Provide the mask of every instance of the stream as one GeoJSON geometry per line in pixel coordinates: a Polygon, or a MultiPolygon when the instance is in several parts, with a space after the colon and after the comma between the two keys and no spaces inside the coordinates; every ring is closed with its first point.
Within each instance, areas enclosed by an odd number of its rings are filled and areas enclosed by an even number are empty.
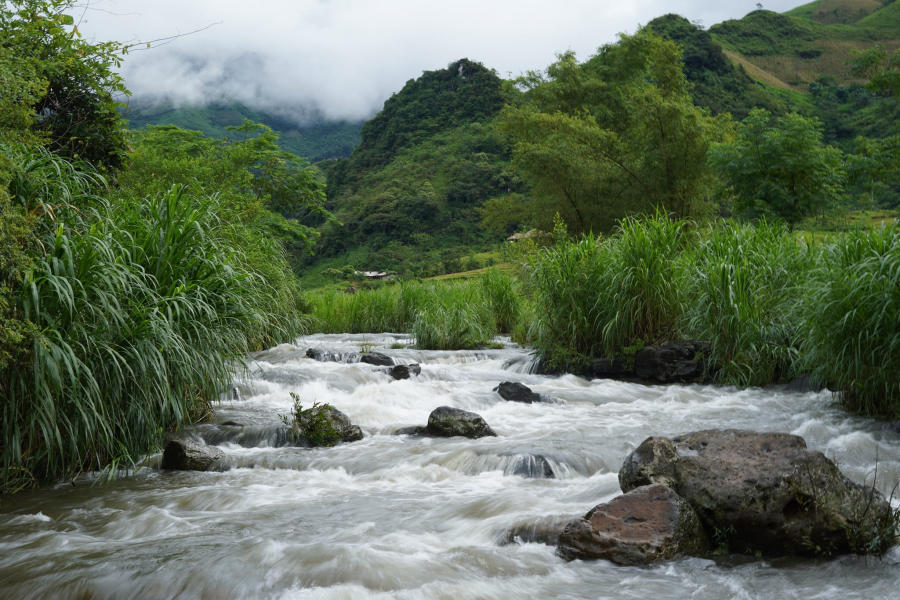
{"type": "Polygon", "coordinates": [[[558,517],[576,518],[620,493],[617,474],[625,456],[646,438],[718,427],[789,432],[805,437],[810,448],[824,452],[855,482],[873,484],[887,496],[900,478],[900,434],[876,422],[847,415],[838,408],[829,392],[691,385],[647,386],[623,382],[530,374],[530,353],[502,338],[504,349],[469,351],[421,351],[407,347],[410,338],[399,334],[310,336],[252,355],[248,369],[217,407],[214,423],[198,430],[224,451],[232,468],[224,472],[164,472],[157,469],[160,455],[149,456],[137,471],[106,485],[91,485],[90,478],[0,499],[0,598],[154,599],[173,598],[263,598],[546,599],[550,598],[835,599],[895,597],[900,586],[900,548],[880,558],[847,556],[831,560],[754,560],[746,557],[686,558],[649,567],[620,567],[607,562],[564,562],[549,545],[505,542],[512,526],[558,517]],[[333,404],[364,430],[363,441],[318,449],[278,446],[279,418],[292,410],[292,391],[309,407],[314,401],[333,404]],[[431,411],[445,404],[481,414],[499,437],[439,439],[390,434],[399,427],[425,424],[431,411]],[[379,351],[402,363],[421,363],[421,375],[396,382],[380,367],[362,363],[317,362],[304,356],[310,346],[333,352],[379,351]],[[507,403],[491,390],[503,381],[519,381],[553,401],[536,404],[507,403]]]}

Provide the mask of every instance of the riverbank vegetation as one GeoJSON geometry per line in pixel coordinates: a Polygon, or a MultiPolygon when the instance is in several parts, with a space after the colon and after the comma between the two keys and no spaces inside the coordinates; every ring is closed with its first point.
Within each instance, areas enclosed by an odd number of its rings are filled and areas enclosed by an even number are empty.
{"type": "Polygon", "coordinates": [[[252,124],[235,130],[233,140],[215,141],[175,128],[160,128],[129,136],[118,114],[114,96],[125,88],[115,69],[124,47],[114,43],[90,44],[78,36],[64,0],[29,0],[0,6],[0,358],[0,493],[9,493],[39,483],[104,468],[112,473],[158,447],[164,433],[201,418],[229,383],[247,352],[293,339],[305,330],[304,303],[285,251],[293,245],[306,248],[314,233],[286,217],[305,210],[323,214],[323,187],[305,161],[278,150],[272,131],[252,124]]]}
{"type": "Polygon", "coordinates": [[[127,90],[116,70],[128,46],[84,41],[76,31],[70,0],[21,0],[0,5],[0,425],[0,493],[105,467],[128,465],[158,445],[164,434],[205,414],[249,351],[291,340],[307,329],[331,332],[409,331],[421,349],[484,348],[500,333],[533,346],[548,366],[577,372],[594,358],[628,356],[644,345],[695,338],[709,342],[709,378],[741,386],[783,382],[803,373],[838,391],[846,407],[879,416],[900,416],[900,286],[899,227],[889,223],[873,231],[809,234],[810,223],[837,222],[849,209],[877,209],[895,216],[900,203],[895,55],[877,47],[857,57],[857,73],[870,81],[852,88],[820,80],[810,101],[795,105],[724,64],[721,48],[674,16],[604,46],[584,63],[565,53],[546,69],[509,81],[468,58],[408,82],[362,130],[362,142],[348,159],[316,166],[279,148],[278,132],[252,121],[226,128],[222,140],[164,124],[128,132],[116,102],[127,90]],[[302,295],[298,278],[356,277],[359,269],[394,270],[402,281],[352,293],[318,291],[302,295]],[[865,110],[865,138],[831,130],[855,99],[865,110]],[[421,281],[416,278],[483,266],[501,253],[508,265],[465,280],[421,281]],[[522,234],[506,251],[489,253],[513,231],[522,234]],[[731,90],[724,103],[707,106],[716,96],[723,85],[731,90]],[[315,250],[327,261],[313,266],[315,250]]]}

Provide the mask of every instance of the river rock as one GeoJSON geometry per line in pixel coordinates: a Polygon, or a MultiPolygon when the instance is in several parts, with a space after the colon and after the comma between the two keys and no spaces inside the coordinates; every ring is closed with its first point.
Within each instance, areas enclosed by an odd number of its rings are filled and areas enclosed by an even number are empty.
{"type": "Polygon", "coordinates": [[[447,437],[460,436],[472,438],[478,438],[488,436],[496,436],[496,434],[488,425],[480,415],[453,407],[441,406],[430,413],[426,430],[428,435],[440,437],[447,437]]]}
{"type": "Polygon", "coordinates": [[[822,556],[850,552],[882,554],[894,543],[895,533],[891,506],[877,490],[861,486],[849,480],[822,453],[809,451],[802,437],[781,433],[760,433],[736,430],[707,430],[671,438],[649,438],[627,457],[619,474],[620,485],[625,492],[652,483],[667,485],[692,505],[709,533],[719,545],[740,553],[759,553],[771,556],[787,555],[822,556]]]}
{"type": "Polygon", "coordinates": [[[634,356],[634,376],[640,380],[664,384],[695,381],[702,377],[706,366],[704,358],[708,354],[709,344],[697,341],[673,343],[658,346],[647,346],[638,351],[634,356]]]}
{"type": "Polygon", "coordinates": [[[355,352],[345,353],[339,353],[331,352],[318,348],[309,348],[306,353],[306,357],[321,362],[334,362],[355,363],[361,361],[361,355],[355,352]]]}
{"type": "Polygon", "coordinates": [[[224,462],[225,453],[217,447],[207,445],[202,442],[195,441],[183,438],[169,438],[162,454],[161,468],[167,470],[206,471],[217,470],[225,470],[226,466],[224,462]]]}
{"type": "Polygon", "coordinates": [[[580,559],[605,559],[621,565],[644,565],[682,555],[696,555],[709,552],[708,539],[699,519],[692,507],[669,487],[659,484],[640,487],[595,507],[582,518],[569,523],[560,534],[557,547],[560,555],[569,560],[580,559]]]}
{"type": "Polygon", "coordinates": [[[593,358],[588,363],[586,375],[592,378],[611,379],[631,379],[635,378],[633,361],[623,357],[615,357],[611,358],[593,358]]]}
{"type": "Polygon", "coordinates": [[[367,353],[363,353],[360,357],[359,362],[380,366],[391,366],[395,364],[392,358],[384,354],[376,352],[369,352],[367,353]]]}
{"type": "Polygon", "coordinates": [[[352,424],[348,416],[339,410],[328,404],[318,407],[320,414],[323,414],[340,437],[340,441],[345,442],[350,442],[362,440],[364,436],[360,427],[357,425],[352,424]]]}
{"type": "Polygon", "coordinates": [[[401,380],[408,379],[412,376],[418,376],[421,372],[421,368],[419,364],[412,364],[408,365],[397,365],[385,370],[394,380],[401,380]]]}
{"type": "Polygon", "coordinates": [[[512,474],[527,478],[541,478],[550,479],[555,478],[555,474],[551,464],[545,456],[538,454],[526,454],[522,455],[518,455],[512,469],[512,474]]]}
{"type": "Polygon", "coordinates": [[[529,403],[541,402],[541,396],[533,391],[525,385],[518,382],[507,382],[500,383],[497,387],[493,388],[493,391],[497,392],[504,400],[516,402],[529,403]]]}

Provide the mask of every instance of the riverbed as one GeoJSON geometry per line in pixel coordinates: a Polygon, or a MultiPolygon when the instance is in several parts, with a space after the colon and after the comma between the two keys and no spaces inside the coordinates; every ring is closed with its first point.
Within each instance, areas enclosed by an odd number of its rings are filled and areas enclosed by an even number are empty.
{"type": "Polygon", "coordinates": [[[741,557],[686,558],[645,568],[615,566],[607,562],[564,562],[549,545],[505,542],[512,527],[542,519],[577,517],[620,493],[617,474],[625,456],[650,435],[670,436],[701,429],[734,428],[795,433],[836,462],[847,476],[889,495],[900,476],[900,433],[841,411],[829,392],[691,385],[648,386],[614,381],[535,375],[529,350],[501,339],[505,348],[473,351],[422,351],[410,348],[407,335],[313,335],[254,355],[217,408],[213,424],[200,429],[224,451],[231,469],[224,472],[165,472],[158,470],[159,456],[149,456],[137,471],[105,485],[91,485],[91,477],[3,499],[0,508],[0,598],[406,598],[410,599],[685,598],[718,600],[725,598],[841,599],[894,597],[900,587],[900,550],[895,548],[882,558],[845,556],[832,560],[753,560],[741,557]],[[278,447],[275,433],[292,406],[291,391],[306,405],[328,402],[347,414],[366,434],[362,441],[321,449],[278,447]],[[423,438],[391,434],[400,427],[425,424],[430,412],[443,404],[479,413],[499,436],[492,438],[423,438]],[[310,346],[334,352],[379,351],[401,364],[420,363],[421,375],[396,382],[380,367],[362,363],[318,362],[304,357],[310,346]],[[502,381],[519,381],[546,397],[548,402],[525,404],[504,401],[493,389],[502,381]]]}

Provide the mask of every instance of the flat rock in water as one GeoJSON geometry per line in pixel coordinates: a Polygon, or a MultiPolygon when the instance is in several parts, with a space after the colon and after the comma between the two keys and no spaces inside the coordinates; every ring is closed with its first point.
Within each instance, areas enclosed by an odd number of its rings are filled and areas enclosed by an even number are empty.
{"type": "Polygon", "coordinates": [[[461,436],[471,438],[478,438],[488,436],[496,436],[496,434],[488,425],[480,415],[460,409],[446,406],[442,406],[434,410],[429,416],[426,431],[428,435],[443,437],[461,436]]]}
{"type": "Polygon", "coordinates": [[[225,455],[223,451],[216,447],[207,445],[203,443],[182,438],[172,438],[167,441],[162,455],[161,468],[167,470],[207,471],[216,470],[226,470],[227,466],[224,462],[225,455]]]}
{"type": "Polygon", "coordinates": [[[693,506],[708,532],[715,532],[717,541],[735,553],[760,553],[770,556],[827,556],[850,552],[882,554],[894,543],[896,534],[891,506],[877,490],[861,486],[847,479],[832,462],[819,452],[809,451],[802,437],[783,433],[760,433],[736,430],[707,430],[671,438],[649,438],[627,457],[619,474],[620,485],[625,492],[652,483],[660,483],[670,487],[693,506]]]}
{"type": "Polygon", "coordinates": [[[499,385],[492,390],[496,392],[505,400],[526,403],[542,402],[541,396],[523,384],[516,382],[507,382],[499,383],[499,385]]]}
{"type": "Polygon", "coordinates": [[[694,555],[706,553],[709,549],[708,538],[695,512],[687,502],[668,487],[657,484],[637,488],[606,503],[597,505],[581,519],[571,521],[559,535],[557,548],[560,555],[569,560],[580,559],[605,559],[621,565],[644,565],[682,555],[694,555]]]}

